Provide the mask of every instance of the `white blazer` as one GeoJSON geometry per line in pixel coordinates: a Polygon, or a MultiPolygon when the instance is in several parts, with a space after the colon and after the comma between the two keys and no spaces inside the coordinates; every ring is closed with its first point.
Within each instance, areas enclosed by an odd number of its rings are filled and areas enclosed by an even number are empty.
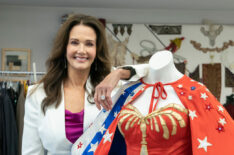
{"type": "MultiPolygon", "coordinates": [[[[46,111],[45,116],[41,108],[42,101],[46,96],[42,83],[31,96],[29,95],[34,86],[30,86],[28,89],[28,94],[26,98],[25,105],[24,127],[23,132],[22,151],[22,155],[44,155],[46,151],[48,155],[67,155],[71,154],[71,150],[72,144],[66,137],[65,124],[65,113],[64,94],[64,90],[62,85],[62,97],[61,102],[57,108],[54,106],[49,106],[46,111]]],[[[83,127],[84,131],[88,128],[95,119],[99,113],[99,110],[97,109],[95,104],[90,104],[87,99],[87,93],[85,93],[84,119],[84,123],[83,127]]],[[[149,67],[142,65],[135,65],[133,66],[136,70],[136,75],[131,78],[130,81],[135,81],[144,76],[147,72],[146,68],[149,67]]],[[[86,87],[89,92],[91,89],[90,79],[88,79],[86,87]]],[[[113,91],[112,95],[117,91],[118,87],[113,91]]]]}
{"type": "MultiPolygon", "coordinates": [[[[61,102],[58,107],[52,106],[48,107],[44,116],[41,106],[42,100],[46,97],[42,83],[30,97],[29,95],[34,86],[30,86],[28,89],[28,93],[25,104],[24,128],[23,131],[22,155],[44,155],[44,152],[47,152],[48,155],[69,155],[71,150],[72,144],[66,137],[65,124],[65,110],[64,97],[64,93],[63,86],[61,91],[62,93],[62,97],[61,102]]],[[[85,93],[84,122],[83,129],[84,127],[84,132],[96,117],[98,115],[99,111],[94,104],[90,104],[87,100],[87,93],[85,93]]],[[[90,90],[90,87],[87,86],[87,89],[90,90]]]]}

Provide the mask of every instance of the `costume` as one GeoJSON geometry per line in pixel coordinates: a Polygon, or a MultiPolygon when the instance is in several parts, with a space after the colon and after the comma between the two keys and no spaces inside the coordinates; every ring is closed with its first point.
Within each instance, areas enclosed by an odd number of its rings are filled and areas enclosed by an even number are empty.
{"type": "MultiPolygon", "coordinates": [[[[132,82],[127,84],[116,94],[116,98],[112,98],[116,103],[110,112],[102,111],[92,125],[76,142],[72,148],[72,154],[107,154],[115,148],[114,144],[117,145],[118,151],[126,150],[127,154],[138,154],[142,153],[147,154],[185,154],[204,155],[202,154],[217,155],[231,155],[234,151],[233,143],[234,135],[234,122],[227,112],[223,107],[202,83],[198,83],[185,75],[181,78],[174,82],[166,84],[172,86],[184,107],[178,105],[168,104],[168,106],[150,113],[146,116],[142,116],[134,107],[135,106],[130,104],[146,89],[144,84],[140,81],[134,83],[132,82]],[[119,130],[124,136],[126,145],[122,145],[116,142],[122,134],[118,134],[119,130]]],[[[154,87],[157,89],[159,84],[157,82],[154,87]]],[[[163,90],[163,85],[161,85],[159,90],[163,90]]],[[[166,96],[160,95],[161,98],[166,96]]]]}

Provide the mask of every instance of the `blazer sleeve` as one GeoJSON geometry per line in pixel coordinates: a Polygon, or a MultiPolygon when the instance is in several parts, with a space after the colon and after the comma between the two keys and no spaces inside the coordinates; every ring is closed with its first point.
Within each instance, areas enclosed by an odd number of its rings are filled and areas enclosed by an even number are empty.
{"type": "Polygon", "coordinates": [[[40,103],[37,102],[35,92],[32,94],[30,93],[32,86],[30,86],[28,90],[28,91],[25,103],[25,107],[24,126],[23,132],[22,149],[22,155],[33,155],[31,154],[39,155],[43,155],[44,153],[44,149],[39,136],[38,131],[38,127],[40,108],[40,103]]]}

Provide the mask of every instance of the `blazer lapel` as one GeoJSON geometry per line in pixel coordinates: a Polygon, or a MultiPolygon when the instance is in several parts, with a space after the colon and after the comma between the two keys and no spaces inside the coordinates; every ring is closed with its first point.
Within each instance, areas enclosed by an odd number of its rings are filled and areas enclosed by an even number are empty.
{"type": "MultiPolygon", "coordinates": [[[[92,86],[90,81],[90,77],[89,77],[86,83],[86,90],[89,92],[85,92],[85,96],[84,111],[84,118],[83,131],[85,131],[92,123],[97,116],[100,111],[98,109],[94,103],[90,103],[87,99],[88,95],[88,93],[91,94],[91,91],[93,87],[92,86]]],[[[92,102],[94,102],[93,100],[92,102]]]]}

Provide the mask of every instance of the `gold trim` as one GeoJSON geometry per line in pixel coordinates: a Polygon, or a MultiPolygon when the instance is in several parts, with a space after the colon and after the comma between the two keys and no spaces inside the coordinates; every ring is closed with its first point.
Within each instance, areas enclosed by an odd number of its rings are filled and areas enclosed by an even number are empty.
{"type": "Polygon", "coordinates": [[[153,112],[144,116],[142,115],[138,109],[131,104],[126,105],[125,109],[121,110],[119,116],[119,120],[118,127],[122,135],[124,136],[124,135],[121,129],[122,123],[127,119],[128,119],[126,124],[125,125],[125,130],[129,130],[127,129],[132,128],[137,121],[137,125],[139,125],[142,134],[141,147],[141,153],[148,154],[147,147],[146,135],[147,125],[150,125],[150,129],[153,130],[154,127],[156,132],[157,132],[161,131],[160,130],[156,117],[158,117],[163,130],[163,138],[168,140],[170,136],[170,132],[169,130],[166,122],[162,116],[165,116],[169,118],[173,127],[171,133],[171,135],[176,135],[177,131],[177,127],[176,120],[179,122],[179,126],[182,128],[186,126],[186,123],[181,114],[171,109],[167,110],[165,109],[171,108],[175,109],[179,111],[188,115],[188,110],[183,107],[183,106],[173,103],[172,103],[153,112]]]}
{"type": "Polygon", "coordinates": [[[167,114],[164,115],[168,116],[171,121],[173,127],[172,130],[171,135],[175,135],[177,131],[177,125],[174,119],[171,115],[167,114]]]}
{"type": "Polygon", "coordinates": [[[158,133],[160,131],[158,123],[155,117],[153,117],[154,122],[155,126],[155,129],[158,133]]]}
{"type": "Polygon", "coordinates": [[[169,131],[167,125],[165,121],[160,114],[159,116],[158,114],[159,119],[163,129],[163,136],[165,139],[169,139],[169,131]]]}
{"type": "Polygon", "coordinates": [[[136,116],[132,116],[132,118],[131,116],[125,126],[125,130],[128,130],[131,122],[135,117],[136,116]]]}

